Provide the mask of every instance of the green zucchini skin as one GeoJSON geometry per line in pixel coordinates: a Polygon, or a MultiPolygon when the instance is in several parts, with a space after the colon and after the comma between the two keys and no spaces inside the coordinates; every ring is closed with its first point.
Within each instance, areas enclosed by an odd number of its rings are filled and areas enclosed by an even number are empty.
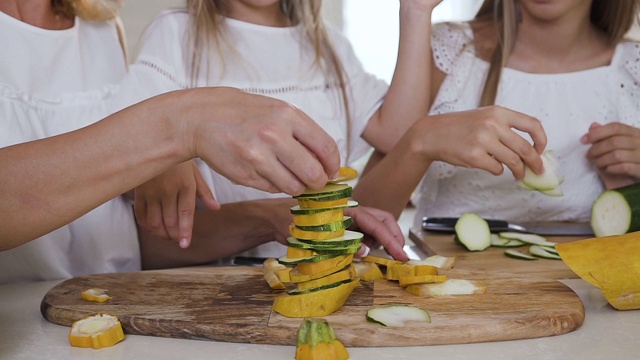
{"type": "Polygon", "coordinates": [[[593,203],[591,217],[591,225],[594,233],[597,237],[614,235],[620,235],[631,232],[640,231],[640,183],[636,183],[631,185],[615,189],[605,190],[593,203]],[[628,216],[628,222],[624,222],[620,224],[613,224],[628,216]],[[609,205],[612,203],[616,206],[612,210],[609,205]]]}

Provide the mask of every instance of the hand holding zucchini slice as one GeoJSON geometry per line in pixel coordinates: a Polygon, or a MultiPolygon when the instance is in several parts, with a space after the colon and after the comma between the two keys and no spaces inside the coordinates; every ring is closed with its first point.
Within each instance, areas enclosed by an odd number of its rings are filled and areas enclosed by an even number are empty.
{"type": "Polygon", "coordinates": [[[558,175],[559,166],[553,150],[547,150],[540,156],[543,164],[544,170],[543,174],[536,174],[528,167],[525,168],[525,176],[519,183],[520,187],[526,190],[536,190],[548,196],[563,196],[560,186],[565,178],[558,175]]]}

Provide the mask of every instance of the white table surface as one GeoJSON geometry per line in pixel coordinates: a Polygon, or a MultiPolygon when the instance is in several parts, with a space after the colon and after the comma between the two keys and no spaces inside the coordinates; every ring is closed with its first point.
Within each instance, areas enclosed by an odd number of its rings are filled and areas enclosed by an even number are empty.
{"type": "MultiPolygon", "coordinates": [[[[182,359],[294,359],[295,347],[226,343],[210,341],[175,339],[146,336],[128,335],[124,341],[112,347],[97,350],[70,347],[67,336],[70,328],[50,323],[42,317],[39,310],[41,299],[57,281],[0,286],[0,359],[113,359],[182,359]]],[[[514,359],[598,359],[615,360],[640,358],[640,310],[630,311],[618,311],[609,306],[599,290],[581,279],[561,280],[574,290],[584,303],[586,314],[584,325],[574,332],[562,335],[542,338],[500,342],[414,347],[348,348],[352,359],[514,359]]]]}

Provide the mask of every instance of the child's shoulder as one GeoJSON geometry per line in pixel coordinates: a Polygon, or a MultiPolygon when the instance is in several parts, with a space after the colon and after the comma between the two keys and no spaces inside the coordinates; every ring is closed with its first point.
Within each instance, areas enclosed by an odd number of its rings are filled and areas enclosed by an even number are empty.
{"type": "Polygon", "coordinates": [[[625,40],[616,46],[613,62],[612,60],[613,65],[620,69],[624,69],[625,73],[636,81],[640,80],[640,42],[633,40],[625,40]]]}
{"type": "Polygon", "coordinates": [[[178,24],[187,24],[189,19],[189,15],[186,8],[170,8],[162,11],[154,18],[150,25],[153,26],[166,26],[178,24]]]}

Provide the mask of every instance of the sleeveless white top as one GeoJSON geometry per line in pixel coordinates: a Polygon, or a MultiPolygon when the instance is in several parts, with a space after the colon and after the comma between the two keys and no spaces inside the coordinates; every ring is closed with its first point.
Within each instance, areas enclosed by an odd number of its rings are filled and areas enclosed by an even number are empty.
{"type": "MultiPolygon", "coordinates": [[[[0,56],[0,148],[65,133],[91,124],[109,114],[107,103],[113,96],[126,70],[126,65],[114,22],[89,22],[76,18],[73,28],[57,31],[47,30],[32,26],[0,12],[1,51],[0,56]]],[[[93,273],[140,270],[140,256],[135,223],[131,206],[120,197],[106,203],[75,221],[40,238],[13,249],[0,252],[0,283],[58,279],[93,273]]],[[[62,172],[56,176],[66,176],[62,172]]]]}
{"type": "MultiPolygon", "coordinates": [[[[220,51],[214,47],[202,57],[210,59],[210,67],[201,69],[194,85],[189,73],[190,62],[187,58],[187,36],[189,28],[189,17],[186,10],[168,10],[159,15],[147,30],[139,55],[122,86],[120,107],[165,92],[195,86],[226,86],[287,101],[305,112],[337,141],[343,162],[356,160],[369,152],[370,146],[361,137],[369,119],[381,104],[387,89],[385,82],[364,71],[349,42],[341,33],[327,25],[330,40],[345,70],[351,119],[351,132],[348,134],[346,116],[342,108],[339,87],[313,66],[315,58],[312,46],[303,38],[303,28],[299,26],[288,28],[268,27],[231,19],[224,19],[226,35],[233,49],[224,48],[220,51]]],[[[200,170],[219,203],[223,203],[288,196],[284,194],[273,194],[235,184],[209,168],[204,162],[198,161],[200,170]]],[[[275,243],[262,245],[259,250],[244,255],[255,256],[267,256],[284,255],[285,247],[275,243]]]]}
{"type": "MultiPolygon", "coordinates": [[[[570,221],[589,221],[591,205],[604,188],[595,171],[585,158],[589,146],[581,144],[579,140],[587,131],[592,122],[606,123],[619,122],[640,127],[640,44],[636,42],[623,42],[617,46],[610,65],[582,71],[557,74],[532,74],[508,68],[503,70],[495,104],[536,117],[542,122],[548,138],[547,150],[553,149],[558,160],[561,173],[566,178],[561,186],[564,197],[550,197],[537,192],[520,189],[508,167],[500,177],[481,170],[457,167],[441,162],[433,163],[415,193],[414,201],[418,209],[414,225],[419,226],[423,216],[458,216],[465,212],[474,212],[484,217],[523,221],[565,220],[570,221]]],[[[477,108],[489,64],[476,56],[473,41],[473,33],[468,23],[445,23],[434,26],[432,46],[435,65],[447,75],[432,106],[429,114],[441,114],[477,108]]]]}

